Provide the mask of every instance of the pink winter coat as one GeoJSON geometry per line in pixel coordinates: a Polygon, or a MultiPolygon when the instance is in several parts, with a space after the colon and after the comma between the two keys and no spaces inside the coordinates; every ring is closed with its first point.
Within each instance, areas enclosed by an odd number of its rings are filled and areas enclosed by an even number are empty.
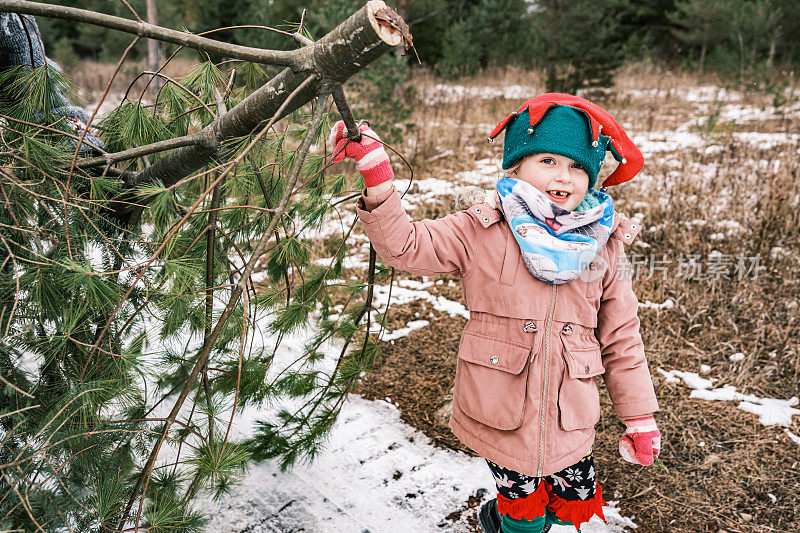
{"type": "Polygon", "coordinates": [[[602,374],[617,414],[624,419],[652,414],[658,407],[639,331],[638,301],[632,289],[632,275],[622,245],[631,243],[641,227],[616,212],[611,237],[590,266],[593,275],[556,286],[537,279],[526,270],[518,245],[501,211],[486,202],[435,220],[410,221],[394,187],[380,195],[366,197],[366,189],[357,201],[357,213],[377,254],[390,266],[419,275],[450,274],[460,277],[470,318],[462,334],[456,368],[451,430],[466,446],[495,463],[531,476],[550,475],[579,461],[592,447],[601,410],[595,377],[602,374]]]}

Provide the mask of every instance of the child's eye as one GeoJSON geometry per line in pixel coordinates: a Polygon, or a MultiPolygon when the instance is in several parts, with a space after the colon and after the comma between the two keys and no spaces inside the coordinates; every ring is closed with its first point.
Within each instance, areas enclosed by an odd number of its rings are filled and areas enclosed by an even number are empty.
{"type": "Polygon", "coordinates": [[[575,163],[572,165],[574,168],[583,169],[583,166],[579,163],[575,163]]]}
{"type": "Polygon", "coordinates": [[[548,157],[541,159],[542,162],[546,162],[551,161],[549,162],[554,162],[556,161],[552,158],[548,157]]]}

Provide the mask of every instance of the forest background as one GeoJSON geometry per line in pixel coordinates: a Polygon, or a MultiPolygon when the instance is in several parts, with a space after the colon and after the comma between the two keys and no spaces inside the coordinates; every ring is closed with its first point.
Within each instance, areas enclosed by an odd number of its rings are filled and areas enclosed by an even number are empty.
{"type": "MultiPolygon", "coordinates": [[[[403,0],[387,2],[410,24],[417,53],[406,56],[405,65],[427,65],[446,78],[472,74],[488,67],[548,68],[548,89],[574,91],[586,84],[610,82],[610,72],[627,60],[650,60],[671,69],[682,68],[708,70],[741,83],[758,84],[776,74],[785,74],[800,63],[800,3],[793,0],[604,0],[403,0]]],[[[304,9],[308,11],[307,28],[312,35],[322,35],[363,3],[357,0],[209,0],[202,2],[177,0],[157,3],[159,24],[171,28],[183,28],[195,33],[232,26],[257,25],[284,27],[299,20],[304,9]]],[[[40,21],[46,49],[52,51],[53,58],[67,68],[87,59],[116,62],[129,42],[124,34],[96,26],[44,18],[40,21]]],[[[295,43],[279,34],[256,28],[215,31],[214,38],[225,42],[272,49],[291,49],[295,43]]],[[[125,17],[128,11],[122,3],[108,0],[62,0],[51,2],[125,17]]],[[[129,3],[140,13],[146,13],[145,0],[134,0],[129,3]]],[[[131,60],[147,53],[144,42],[132,51],[131,60]]]]}

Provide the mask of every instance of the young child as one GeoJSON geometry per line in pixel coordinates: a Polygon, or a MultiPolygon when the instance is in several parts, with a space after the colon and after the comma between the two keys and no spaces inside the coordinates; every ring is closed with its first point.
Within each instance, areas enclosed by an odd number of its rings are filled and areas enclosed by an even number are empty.
{"type": "Polygon", "coordinates": [[[420,275],[451,274],[460,277],[470,316],[461,338],[456,369],[451,430],[463,443],[485,458],[497,484],[498,495],[479,512],[479,524],[484,532],[524,533],[549,531],[551,523],[580,525],[596,514],[603,519],[602,498],[592,454],[595,431],[601,413],[595,376],[603,376],[615,409],[627,426],[618,446],[624,460],[649,466],[659,453],[661,437],[652,415],[658,408],[639,330],[638,306],[623,245],[631,243],[641,227],[613,209],[613,201],[604,188],[632,179],[643,166],[643,156],[621,127],[605,110],[582,98],[555,92],[533,97],[496,126],[489,141],[505,129],[502,166],[508,174],[497,181],[494,199],[435,220],[410,221],[391,182],[393,174],[387,155],[375,132],[363,125],[361,143],[349,141],[341,121],[334,126],[331,137],[336,161],[352,156],[367,186],[357,201],[357,213],[374,248],[386,264],[420,275]],[[607,149],[620,164],[599,190],[594,188],[607,149]]]}

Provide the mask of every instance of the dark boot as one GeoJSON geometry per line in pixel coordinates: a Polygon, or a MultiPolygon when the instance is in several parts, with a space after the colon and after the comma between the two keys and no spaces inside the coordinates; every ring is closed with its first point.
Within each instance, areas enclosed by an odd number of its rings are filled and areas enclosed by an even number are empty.
{"type": "MultiPolygon", "coordinates": [[[[494,497],[493,499],[485,503],[481,508],[478,515],[478,524],[482,533],[502,533],[501,523],[502,521],[502,516],[497,509],[497,501],[494,497]]],[[[547,533],[551,530],[551,523],[546,523],[542,532],[543,533],[547,533]]]]}
{"type": "Polygon", "coordinates": [[[478,524],[482,533],[501,533],[501,523],[502,517],[497,508],[497,501],[495,497],[481,506],[478,515],[478,524]]]}

